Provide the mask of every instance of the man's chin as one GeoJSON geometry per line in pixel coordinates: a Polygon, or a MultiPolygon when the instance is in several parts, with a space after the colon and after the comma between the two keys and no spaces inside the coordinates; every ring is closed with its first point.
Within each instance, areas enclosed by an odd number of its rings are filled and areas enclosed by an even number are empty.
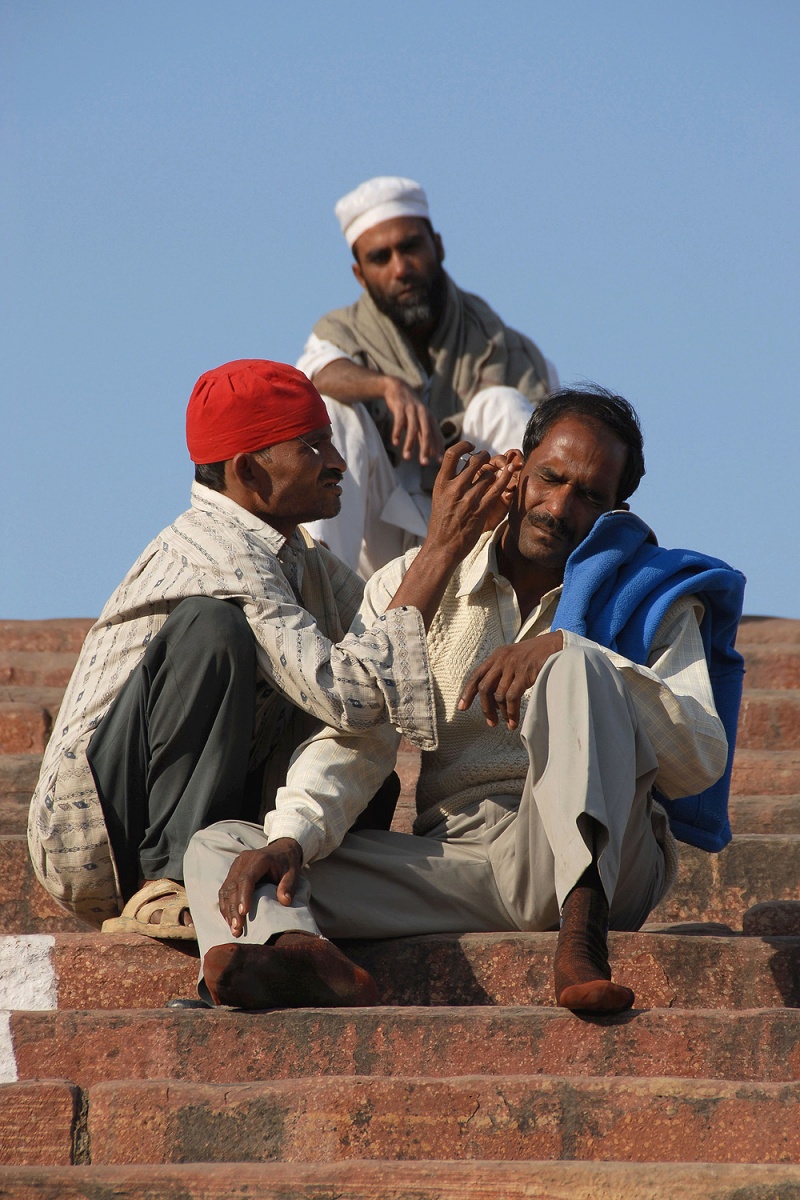
{"type": "Polygon", "coordinates": [[[568,545],[561,542],[545,544],[539,540],[522,538],[518,542],[518,549],[522,558],[541,569],[563,571],[571,551],[568,545]]]}
{"type": "Polygon", "coordinates": [[[314,514],[306,517],[301,523],[329,519],[337,516],[341,510],[341,497],[337,495],[332,495],[328,503],[323,506],[322,503],[314,514]]]}

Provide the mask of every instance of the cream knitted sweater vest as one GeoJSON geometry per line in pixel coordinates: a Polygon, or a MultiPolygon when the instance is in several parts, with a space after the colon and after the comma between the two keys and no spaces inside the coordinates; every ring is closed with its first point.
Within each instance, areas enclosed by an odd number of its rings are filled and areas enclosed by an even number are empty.
{"type": "Polygon", "coordinates": [[[528,757],[518,731],[509,732],[502,719],[494,729],[487,726],[478,699],[467,712],[458,712],[456,706],[466,680],[474,668],[505,641],[494,586],[489,582],[474,595],[457,596],[461,582],[486,540],[487,534],[454,574],[428,635],[429,660],[433,678],[439,743],[437,751],[423,754],[417,793],[417,819],[414,830],[418,835],[435,826],[443,815],[455,813],[488,796],[521,797],[528,768],[528,757]]]}
{"type": "MultiPolygon", "coordinates": [[[[418,810],[413,832],[419,836],[431,829],[446,815],[452,815],[489,796],[507,796],[521,799],[529,764],[527,753],[518,731],[509,731],[502,718],[494,729],[487,726],[478,698],[467,712],[458,712],[456,707],[464,685],[472,670],[499,646],[506,645],[494,585],[489,581],[475,593],[458,597],[460,585],[490,535],[486,533],[454,574],[428,634],[429,661],[433,679],[438,733],[438,750],[423,753],[416,800],[418,810]]],[[[654,802],[653,808],[664,816],[663,836],[658,836],[665,854],[665,894],[677,876],[678,849],[662,807],[654,802]]],[[[539,620],[526,636],[534,636],[550,630],[539,620]]],[[[522,702],[520,726],[527,706],[526,697],[522,702]]]]}

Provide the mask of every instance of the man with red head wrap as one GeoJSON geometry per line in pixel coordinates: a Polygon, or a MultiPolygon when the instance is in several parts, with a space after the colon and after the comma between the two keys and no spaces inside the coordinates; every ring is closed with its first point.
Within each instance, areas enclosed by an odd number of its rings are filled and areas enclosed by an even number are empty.
{"type": "Polygon", "coordinates": [[[467,471],[456,473],[462,442],[444,462],[428,543],[385,614],[360,636],[346,633],[360,603],[363,585],[355,574],[301,529],[303,522],[337,514],[345,463],[333,444],[327,410],[315,387],[293,367],[263,360],[239,360],[203,374],[191,394],[186,419],[187,447],[196,469],[190,507],[148,545],[109,600],[86,640],[55,724],[29,814],[29,845],[38,880],[61,904],[92,924],[164,937],[194,937],[182,882],[182,855],[193,832],[222,817],[259,818],[282,783],[290,755],[318,721],[356,734],[388,720],[420,747],[436,744],[425,634],[455,564],[502,505],[515,469],[483,470],[488,454],[474,456],[467,471]]]}

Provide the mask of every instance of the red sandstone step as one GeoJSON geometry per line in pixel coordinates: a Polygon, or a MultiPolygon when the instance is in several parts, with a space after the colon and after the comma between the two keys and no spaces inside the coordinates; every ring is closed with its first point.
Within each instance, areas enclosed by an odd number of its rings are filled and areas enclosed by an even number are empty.
{"type": "MultiPolygon", "coordinates": [[[[712,855],[688,846],[682,846],[678,878],[672,891],[654,911],[652,920],[658,922],[715,922],[740,930],[744,912],[756,903],[775,899],[800,900],[800,838],[790,835],[753,835],[738,835],[720,855],[712,855]]],[[[0,837],[0,933],[15,934],[81,931],[85,927],[67,914],[47,895],[35,879],[29,859],[26,839],[20,835],[0,837]]]]}
{"type": "Polygon", "coordinates": [[[0,1199],[5,1200],[137,1200],[796,1200],[800,1186],[800,1168],[795,1165],[554,1162],[413,1162],[359,1161],[323,1164],[287,1163],[182,1164],[133,1166],[17,1167],[0,1168],[0,1199]]]}
{"type": "Polygon", "coordinates": [[[800,689],[800,643],[768,643],[763,645],[755,644],[740,648],[746,657],[746,672],[744,680],[745,689],[759,688],[776,689],[800,689]]]}
{"type": "MultiPolygon", "coordinates": [[[[158,1008],[177,996],[194,996],[198,965],[196,945],[183,943],[165,943],[139,935],[62,934],[0,937],[0,1010],[158,1008]]],[[[731,1009],[800,1006],[800,936],[768,937],[715,936],[716,926],[692,926],[683,934],[664,930],[610,934],[611,961],[615,977],[635,989],[638,1008],[731,1009]]],[[[341,943],[346,952],[374,975],[381,1004],[396,1006],[554,1006],[551,963],[557,934],[496,934],[440,935],[382,941],[341,943]]]]}
{"type": "Polygon", "coordinates": [[[35,621],[17,620],[0,620],[0,651],[15,651],[57,653],[71,653],[76,659],[86,635],[96,618],[70,618],[35,621]]]}
{"type": "Polygon", "coordinates": [[[13,755],[42,753],[48,742],[53,723],[62,699],[62,690],[53,688],[0,687],[0,753],[13,755]]]}
{"type": "Polygon", "coordinates": [[[216,1010],[158,1010],[10,1012],[3,1030],[0,1054],[6,1081],[64,1077],[85,1088],[105,1081],[166,1079],[227,1084],[306,1077],[367,1075],[444,1077],[470,1075],[665,1076],[771,1082],[800,1081],[800,1009],[757,1009],[738,1011],[653,1009],[588,1020],[559,1009],[541,1007],[379,1008],[362,1009],[303,1009],[250,1013],[216,1010]]]}
{"type": "Polygon", "coordinates": [[[746,656],[747,648],[753,645],[800,643],[800,620],[794,619],[757,616],[743,616],[739,627],[736,646],[746,656]]]}
{"type": "Polygon", "coordinates": [[[747,795],[762,794],[781,795],[800,794],[800,750],[751,750],[737,746],[733,766],[731,785],[731,795],[747,795]]]}
{"type": "MultiPolygon", "coordinates": [[[[0,1165],[67,1165],[74,1161],[73,1139],[80,1106],[80,1090],[68,1081],[47,1081],[0,1085],[0,1165]]],[[[0,1181],[0,1196],[4,1196],[3,1185],[0,1181]]]]}
{"type": "Polygon", "coordinates": [[[0,684],[7,686],[42,687],[65,689],[77,660],[77,654],[71,651],[0,650],[0,684]]]}
{"type": "Polygon", "coordinates": [[[737,748],[754,750],[788,750],[800,748],[800,691],[774,689],[770,690],[751,689],[743,694],[739,718],[737,737],[737,748]]]}
{"type": "Polygon", "coordinates": [[[709,854],[688,846],[681,846],[678,877],[674,888],[653,912],[651,919],[658,922],[706,921],[722,923],[739,930],[744,912],[754,904],[770,899],[800,900],[800,838],[789,835],[738,835],[720,855],[709,854]]]}
{"type": "Polygon", "coordinates": [[[495,1075],[437,1079],[361,1077],[269,1081],[242,1085],[162,1082],[112,1082],[91,1087],[88,1096],[88,1130],[92,1164],[223,1162],[232,1160],[328,1163],[351,1159],[430,1160],[574,1160],[659,1162],[800,1162],[800,1084],[659,1078],[577,1078],[495,1075]]]}
{"type": "Polygon", "coordinates": [[[27,826],[27,819],[31,796],[38,778],[41,754],[0,755],[0,834],[24,834],[27,826]]]}
{"type": "Polygon", "coordinates": [[[68,932],[86,930],[87,926],[60,907],[39,884],[34,875],[29,856],[26,837],[20,834],[0,836],[0,932],[5,933],[47,933],[53,931],[68,932]]]}
{"type": "Polygon", "coordinates": [[[730,820],[734,835],[751,833],[766,834],[785,834],[800,835],[800,795],[777,796],[765,795],[755,796],[731,796],[729,804],[730,820]]]}

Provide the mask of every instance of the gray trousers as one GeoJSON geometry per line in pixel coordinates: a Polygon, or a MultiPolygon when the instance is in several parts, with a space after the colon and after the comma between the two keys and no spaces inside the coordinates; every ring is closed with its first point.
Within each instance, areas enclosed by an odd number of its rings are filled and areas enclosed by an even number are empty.
{"type": "Polygon", "coordinates": [[[279,905],[274,884],[262,883],[256,890],[243,937],[235,940],[218,907],[217,894],[235,857],[244,849],[263,847],[267,841],[260,826],[228,820],[194,835],[185,857],[184,877],[202,955],[212,946],[238,940],[261,944],[280,931],[303,930],[335,938],[376,938],[433,933],[556,929],[563,899],[595,858],[609,903],[612,928],[638,929],[663,893],[665,817],[653,808],[649,793],[658,768],[654,752],[621,675],[598,650],[569,647],[548,660],[533,687],[521,733],[531,763],[521,799],[492,796],[445,820],[423,837],[374,830],[348,834],[332,855],[307,867],[291,907],[279,905]]]}
{"type": "Polygon", "coordinates": [[[259,778],[248,788],[248,765],[255,724],[256,669],[255,640],[240,606],[208,597],[188,597],[176,607],[150,643],[91,738],[86,754],[100,799],[124,898],[135,893],[141,878],[182,880],[183,857],[192,834],[203,826],[225,818],[257,819],[261,800],[259,778]]]}

